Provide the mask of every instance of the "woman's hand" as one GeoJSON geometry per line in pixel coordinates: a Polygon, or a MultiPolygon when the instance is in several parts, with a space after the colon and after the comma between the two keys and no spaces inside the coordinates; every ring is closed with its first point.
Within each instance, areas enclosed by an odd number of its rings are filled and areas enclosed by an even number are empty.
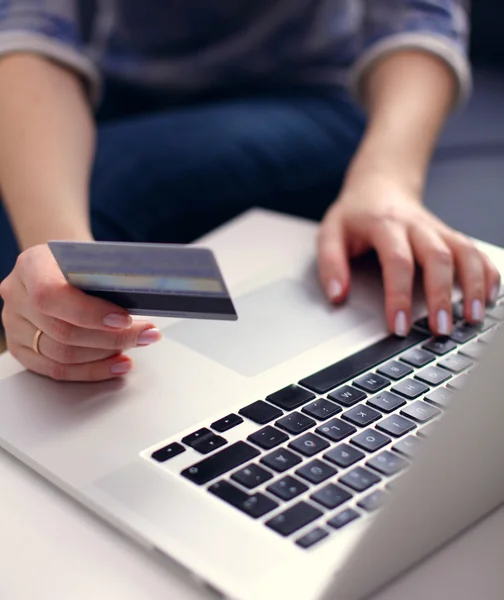
{"type": "Polygon", "coordinates": [[[73,381],[98,381],[112,379],[128,373],[132,368],[132,361],[121,353],[132,347],[146,345],[158,341],[161,337],[160,331],[148,322],[133,321],[125,310],[101,299],[90,296],[70,285],[65,279],[47,245],[39,245],[28,249],[20,255],[13,271],[0,285],[0,294],[5,302],[2,317],[6,333],[8,349],[26,368],[56,380],[73,381]],[[33,349],[34,339],[38,329],[42,332],[38,341],[39,354],[33,349]]]}
{"type": "Polygon", "coordinates": [[[349,259],[360,255],[371,249],[376,250],[382,267],[386,304],[386,318],[390,330],[400,336],[406,336],[411,326],[411,307],[415,262],[422,267],[431,330],[440,336],[450,334],[452,327],[451,295],[455,270],[460,281],[464,297],[464,316],[471,323],[483,321],[486,301],[494,303],[497,298],[500,282],[499,272],[487,257],[477,249],[471,240],[447,226],[425,208],[417,195],[392,177],[382,174],[366,175],[347,183],[338,200],[329,209],[322,223],[319,238],[319,268],[321,281],[329,299],[334,302],[341,302],[348,293],[350,285],[349,259]]]}

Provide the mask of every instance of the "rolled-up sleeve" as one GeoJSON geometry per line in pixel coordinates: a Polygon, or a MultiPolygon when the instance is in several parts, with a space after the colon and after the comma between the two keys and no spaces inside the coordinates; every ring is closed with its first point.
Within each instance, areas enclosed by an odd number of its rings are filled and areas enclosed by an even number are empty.
{"type": "Polygon", "coordinates": [[[77,0],[0,0],[0,56],[16,52],[28,51],[44,56],[66,66],[74,71],[85,80],[88,85],[91,97],[95,100],[99,94],[99,73],[94,63],[86,53],[82,40],[79,23],[77,0]]]}
{"type": "Polygon", "coordinates": [[[363,47],[362,52],[355,64],[352,75],[352,86],[355,93],[359,98],[363,78],[369,69],[384,56],[402,49],[416,49],[431,53],[443,60],[452,71],[458,84],[457,104],[463,104],[471,92],[471,72],[467,53],[469,33],[469,0],[364,0],[365,10],[363,17],[363,47]]]}

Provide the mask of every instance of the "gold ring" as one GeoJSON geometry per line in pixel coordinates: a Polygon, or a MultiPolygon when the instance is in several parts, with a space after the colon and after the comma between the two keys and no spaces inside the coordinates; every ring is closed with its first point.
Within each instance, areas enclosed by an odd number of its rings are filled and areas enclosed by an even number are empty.
{"type": "Polygon", "coordinates": [[[43,332],[39,329],[38,328],[34,336],[32,345],[33,349],[36,354],[41,355],[41,353],[39,347],[40,338],[43,332]]]}

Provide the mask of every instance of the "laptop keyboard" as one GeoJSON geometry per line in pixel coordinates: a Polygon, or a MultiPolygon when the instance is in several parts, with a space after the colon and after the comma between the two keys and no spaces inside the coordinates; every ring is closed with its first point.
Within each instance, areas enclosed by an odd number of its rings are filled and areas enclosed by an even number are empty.
{"type": "Polygon", "coordinates": [[[161,464],[184,452],[187,446],[201,454],[202,459],[181,472],[181,476],[253,519],[257,520],[276,534],[290,539],[303,549],[312,548],[344,527],[381,507],[398,476],[405,471],[434,427],[437,419],[452,403],[456,391],[464,385],[467,373],[484,352],[495,330],[504,320],[504,299],[488,310],[484,323],[479,328],[461,320],[461,303],[454,304],[454,330],[450,337],[431,338],[426,318],[419,319],[407,338],[390,336],[339,362],[246,406],[183,438],[149,453],[150,458],[161,464]],[[233,443],[227,442],[226,433],[244,424],[253,425],[254,431],[233,443]]]}

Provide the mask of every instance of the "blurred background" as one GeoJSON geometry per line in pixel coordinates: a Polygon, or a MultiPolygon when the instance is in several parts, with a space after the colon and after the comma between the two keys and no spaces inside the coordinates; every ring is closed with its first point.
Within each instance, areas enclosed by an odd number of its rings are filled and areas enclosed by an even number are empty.
{"type": "Polygon", "coordinates": [[[474,92],[469,104],[450,120],[441,138],[431,171],[426,196],[426,204],[448,224],[470,235],[504,247],[504,20],[504,3],[500,0],[472,0],[472,31],[471,54],[474,70],[474,92]]]}

